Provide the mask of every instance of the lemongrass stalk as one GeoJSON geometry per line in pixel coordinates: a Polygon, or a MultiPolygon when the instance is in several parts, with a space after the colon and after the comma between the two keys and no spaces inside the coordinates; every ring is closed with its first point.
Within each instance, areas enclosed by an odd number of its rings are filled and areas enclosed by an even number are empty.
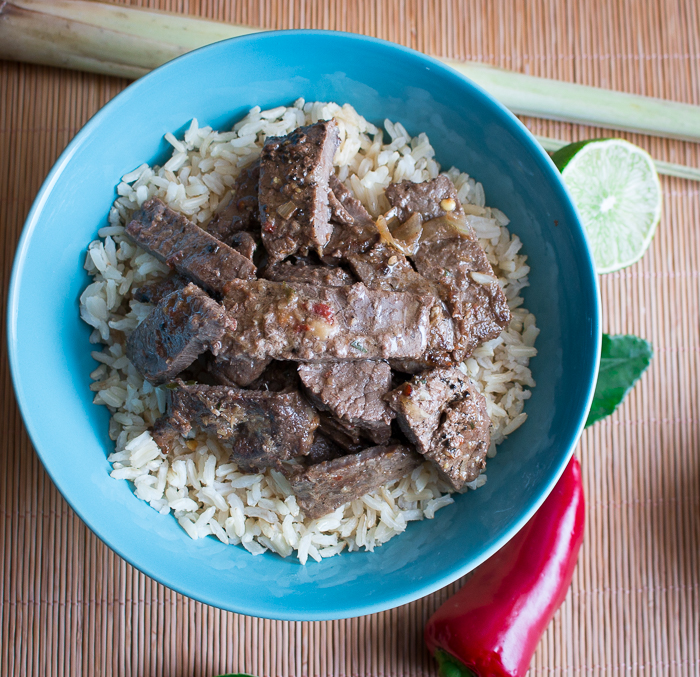
{"type": "MultiPolygon", "coordinates": [[[[256,32],[262,29],[231,25],[178,14],[82,0],[0,0],[0,58],[67,67],[134,78],[171,59],[195,48],[223,39],[256,32]]],[[[700,142],[700,107],[520,74],[478,63],[441,59],[444,63],[473,80],[514,112],[543,118],[568,121],[700,142]]]]}
{"type": "MultiPolygon", "coordinates": [[[[678,164],[657,160],[653,160],[656,171],[660,174],[696,181],[700,181],[700,169],[678,164]]],[[[542,147],[549,152],[554,152],[567,145],[571,142],[545,137],[535,135],[535,137],[542,147]]]]}
{"type": "Polygon", "coordinates": [[[700,106],[681,103],[526,75],[474,62],[460,62],[443,58],[444,62],[482,87],[514,113],[530,116],[610,128],[690,141],[700,141],[700,106]]]}
{"type": "Polygon", "coordinates": [[[257,32],[262,30],[167,12],[82,0],[15,0],[6,2],[0,1],[0,58],[68,68],[135,79],[146,74],[151,70],[189,51],[221,40],[257,32]]]}

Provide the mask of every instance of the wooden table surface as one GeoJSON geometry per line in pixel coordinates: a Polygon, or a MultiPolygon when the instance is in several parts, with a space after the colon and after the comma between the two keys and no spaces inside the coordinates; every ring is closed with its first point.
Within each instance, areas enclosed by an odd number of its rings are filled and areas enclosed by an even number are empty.
{"type": "MultiPolygon", "coordinates": [[[[656,352],[651,368],[616,414],[586,431],[576,451],[583,465],[588,503],[585,541],[570,594],[542,640],[532,666],[531,675],[700,675],[699,544],[700,449],[699,430],[700,183],[662,177],[664,204],[661,225],[649,252],[637,265],[601,278],[604,332],[637,334],[652,341],[656,352]]],[[[422,647],[421,632],[425,620],[456,585],[393,611],[346,621],[303,623],[266,621],[223,612],[173,593],[132,568],[106,547],[76,517],[46,475],[26,435],[13,394],[4,335],[0,353],[0,617],[0,675],[65,676],[206,677],[223,672],[244,671],[259,675],[382,676],[436,675],[436,668],[422,647]]],[[[473,59],[535,75],[700,104],[700,5],[697,0],[434,0],[278,0],[227,2],[212,0],[152,0],[148,6],[267,28],[307,27],[346,30],[389,39],[434,55],[473,59]]],[[[127,85],[128,80],[0,61],[0,251],[2,292],[5,299],[15,248],[33,198],[58,155],[89,117],[127,85]]],[[[700,145],[618,133],[645,148],[656,158],[700,167],[700,145]]],[[[610,131],[526,118],[533,132],[567,140],[610,136],[610,131]]]]}

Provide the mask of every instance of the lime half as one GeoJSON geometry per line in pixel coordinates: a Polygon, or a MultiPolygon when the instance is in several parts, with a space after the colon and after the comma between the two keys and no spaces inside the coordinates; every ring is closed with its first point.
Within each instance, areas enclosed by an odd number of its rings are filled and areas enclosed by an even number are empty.
{"type": "Polygon", "coordinates": [[[598,273],[617,271],[638,261],[649,246],[660,218],[662,202],[660,183],[651,157],[642,149],[624,140],[611,139],[580,142],[563,147],[553,155],[552,159],[558,167],[582,218],[598,273]]]}

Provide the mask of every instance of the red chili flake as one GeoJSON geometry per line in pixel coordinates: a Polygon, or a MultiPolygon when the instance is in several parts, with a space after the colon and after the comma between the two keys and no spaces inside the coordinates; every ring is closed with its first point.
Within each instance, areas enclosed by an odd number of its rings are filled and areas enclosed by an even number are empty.
{"type": "Polygon", "coordinates": [[[333,309],[328,305],[324,303],[317,303],[313,305],[312,309],[314,313],[324,318],[329,324],[333,324],[334,320],[334,316],[333,309]]]}
{"type": "Polygon", "coordinates": [[[275,228],[274,224],[272,221],[268,221],[264,227],[263,230],[268,233],[270,233],[274,232],[275,228]]]}
{"type": "Polygon", "coordinates": [[[403,396],[407,397],[411,395],[413,391],[413,386],[409,383],[405,383],[402,392],[403,396]]]}
{"type": "Polygon", "coordinates": [[[298,334],[299,333],[305,332],[310,330],[310,326],[308,324],[304,323],[300,323],[296,325],[295,330],[298,334]]]}

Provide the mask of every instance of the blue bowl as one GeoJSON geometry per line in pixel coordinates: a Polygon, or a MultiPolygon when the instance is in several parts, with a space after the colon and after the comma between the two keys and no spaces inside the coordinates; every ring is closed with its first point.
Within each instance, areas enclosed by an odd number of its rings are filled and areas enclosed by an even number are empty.
{"type": "Polygon", "coordinates": [[[36,198],[17,251],[9,298],[9,352],[15,389],[29,434],[48,473],[73,509],[107,545],[140,570],[169,587],[208,604],[249,615],[292,620],[336,619],[377,612],[411,601],[447,585],[486,559],[518,531],[549,493],[569,459],[584,424],[593,391],[599,358],[599,304],[595,273],[577,213],[552,162],[518,120],[476,86],[433,59],[394,44],[350,34],[309,31],[261,33],[222,42],[178,58],[131,85],[90,120],[59,158],[36,198]],[[503,210],[511,219],[512,230],[521,237],[532,270],[525,303],[536,315],[541,330],[532,367],[537,386],[526,408],[529,420],[502,445],[496,458],[488,461],[488,484],[440,511],[434,520],[410,524],[406,532],[372,553],[352,553],[301,566],[293,556],[285,560],[271,554],[253,557],[240,547],[225,546],[213,538],[191,541],[172,516],[161,516],[133,495],[130,483],[109,478],[108,410],[92,404],[89,375],[96,365],[90,356],[89,329],[78,317],[78,298],[88,282],[83,266],[86,248],[106,219],[119,177],[144,162],[162,161],[166,153],[165,132],[184,129],[192,117],[215,128],[229,127],[255,105],[269,108],[298,99],[348,102],[372,122],[401,121],[411,133],[427,132],[443,167],[456,166],[483,182],[489,204],[503,210]]]}

